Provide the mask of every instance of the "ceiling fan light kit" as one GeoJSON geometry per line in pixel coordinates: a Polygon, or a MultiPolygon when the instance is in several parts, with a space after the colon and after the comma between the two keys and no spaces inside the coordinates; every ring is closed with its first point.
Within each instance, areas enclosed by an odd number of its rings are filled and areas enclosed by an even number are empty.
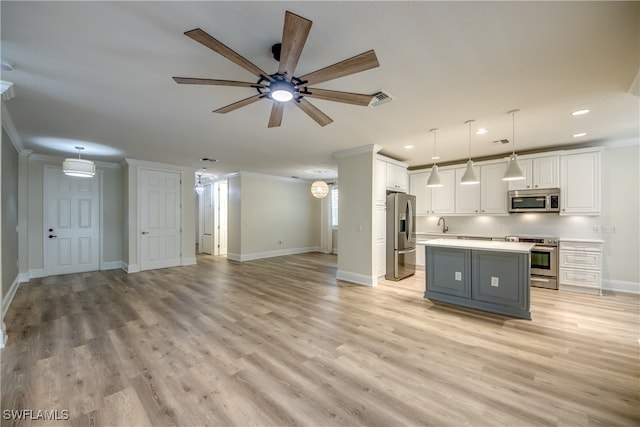
{"type": "Polygon", "coordinates": [[[78,150],[78,158],[68,158],[63,161],[63,173],[68,176],[89,178],[94,176],[96,171],[94,162],[80,158],[80,154],[84,147],[77,146],[74,148],[78,150]]]}
{"type": "Polygon", "coordinates": [[[361,106],[368,106],[375,97],[371,95],[312,88],[307,85],[320,83],[368,70],[380,66],[375,53],[371,50],[299,77],[293,75],[312,25],[311,21],[286,10],[282,38],[282,42],[272,46],[273,57],[279,61],[278,72],[269,74],[201,29],[197,28],[183,33],[201,44],[233,62],[260,78],[256,83],[200,78],[172,77],[179,84],[214,85],[255,88],[257,94],[213,111],[224,114],[266,98],[273,101],[268,127],[280,127],[285,103],[290,101],[320,125],[325,126],[334,121],[305,98],[315,98],[361,106]]]}

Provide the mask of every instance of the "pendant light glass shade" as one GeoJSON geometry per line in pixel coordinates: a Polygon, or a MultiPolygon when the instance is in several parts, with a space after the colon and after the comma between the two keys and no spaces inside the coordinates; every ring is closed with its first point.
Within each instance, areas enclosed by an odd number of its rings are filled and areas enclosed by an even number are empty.
{"type": "Polygon", "coordinates": [[[316,198],[323,198],[327,196],[329,192],[329,187],[327,183],[321,180],[317,180],[312,183],[311,187],[311,191],[312,195],[316,198]]]}
{"type": "Polygon", "coordinates": [[[201,175],[198,175],[198,181],[196,185],[195,186],[195,192],[199,195],[201,195],[204,191],[204,186],[201,182],[201,175]]]}
{"type": "Polygon", "coordinates": [[[480,181],[477,178],[473,168],[473,163],[471,159],[471,123],[475,120],[468,120],[465,124],[468,124],[469,132],[469,139],[468,137],[469,145],[469,161],[468,159],[466,170],[461,180],[461,185],[470,185],[479,184],[480,181]]]}
{"type": "Polygon", "coordinates": [[[63,161],[63,170],[64,174],[68,176],[79,177],[93,177],[95,174],[95,164],[89,160],[85,160],[80,158],[80,153],[85,147],[75,147],[78,151],[78,158],[68,158],[63,161]]]}
{"type": "Polygon", "coordinates": [[[523,180],[525,177],[517,161],[517,156],[515,152],[515,113],[519,111],[518,109],[507,112],[512,115],[512,139],[513,149],[512,154],[510,157],[509,163],[502,180],[507,181],[523,180]]]}
{"type": "MultiPolygon", "coordinates": [[[[438,172],[438,165],[434,162],[431,172],[426,184],[426,187],[442,187],[443,185],[441,182],[438,172]]],[[[438,156],[436,154],[436,132],[439,130],[436,128],[430,130],[433,134],[434,137],[433,142],[433,155],[432,159],[438,159],[438,156]]]]}
{"type": "Polygon", "coordinates": [[[426,186],[429,187],[442,187],[443,185],[441,182],[438,172],[438,166],[436,165],[435,164],[432,168],[429,178],[428,178],[426,186]]]}

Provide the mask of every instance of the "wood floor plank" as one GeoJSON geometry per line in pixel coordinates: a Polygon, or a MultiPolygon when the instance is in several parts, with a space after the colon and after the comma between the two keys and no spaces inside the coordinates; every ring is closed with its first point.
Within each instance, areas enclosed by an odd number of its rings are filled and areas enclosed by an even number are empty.
{"type": "Polygon", "coordinates": [[[198,256],[198,265],[128,274],[115,270],[34,279],[20,286],[5,318],[9,339],[1,357],[2,410],[69,410],[70,420],[2,420],[2,425],[126,426],[131,425],[178,426],[353,426],[433,425],[438,426],[564,426],[591,425],[628,426],[640,424],[640,297],[625,294],[585,295],[535,288],[531,290],[532,321],[515,319],[424,299],[424,271],[400,282],[382,281],[378,287],[362,287],[335,280],[336,256],[312,253],[238,263],[222,257],[198,256]]]}

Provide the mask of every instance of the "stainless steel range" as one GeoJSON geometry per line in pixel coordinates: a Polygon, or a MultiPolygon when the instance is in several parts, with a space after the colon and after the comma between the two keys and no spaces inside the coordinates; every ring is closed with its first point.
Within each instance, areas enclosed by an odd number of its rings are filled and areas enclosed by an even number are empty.
{"type": "Polygon", "coordinates": [[[534,243],[535,245],[531,251],[531,286],[553,289],[558,289],[557,279],[558,273],[558,237],[537,237],[515,236],[506,236],[505,241],[534,243]]]}

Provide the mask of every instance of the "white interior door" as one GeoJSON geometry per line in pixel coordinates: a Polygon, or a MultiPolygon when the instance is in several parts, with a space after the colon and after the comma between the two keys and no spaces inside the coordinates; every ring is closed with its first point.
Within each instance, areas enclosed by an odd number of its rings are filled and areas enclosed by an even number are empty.
{"type": "Polygon", "coordinates": [[[46,210],[44,224],[47,275],[56,275],[99,270],[100,264],[100,226],[99,222],[100,200],[100,188],[98,175],[91,178],[72,177],[64,175],[61,168],[53,167],[46,167],[44,177],[45,201],[46,210]]]}
{"type": "Polygon", "coordinates": [[[215,254],[220,255],[227,255],[227,212],[228,206],[227,202],[228,196],[228,181],[219,181],[215,183],[214,192],[214,213],[215,219],[214,223],[216,232],[215,237],[215,241],[216,245],[215,250],[215,254]]]}
{"type": "Polygon", "coordinates": [[[201,196],[202,201],[201,203],[202,211],[201,216],[203,220],[202,222],[201,244],[200,251],[209,254],[213,254],[214,240],[214,216],[213,193],[213,185],[210,183],[204,185],[204,190],[201,196]]]}
{"type": "Polygon", "coordinates": [[[140,238],[140,270],[146,270],[177,266],[181,264],[181,178],[179,173],[139,169],[139,186],[140,238]]]}

